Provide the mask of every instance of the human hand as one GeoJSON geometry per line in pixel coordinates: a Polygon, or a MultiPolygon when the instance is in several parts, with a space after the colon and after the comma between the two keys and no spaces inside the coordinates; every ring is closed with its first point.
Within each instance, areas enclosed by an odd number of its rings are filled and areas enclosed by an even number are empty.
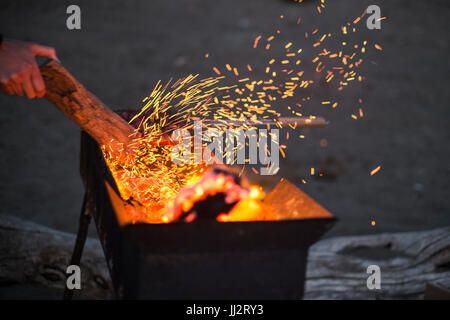
{"type": "Polygon", "coordinates": [[[41,56],[53,59],[58,60],[54,48],[40,45],[35,43],[8,39],[4,39],[0,46],[0,88],[7,94],[12,95],[16,94],[20,96],[26,95],[30,100],[36,97],[40,98],[45,95],[45,85],[38,66],[35,60],[35,56],[41,56]]]}

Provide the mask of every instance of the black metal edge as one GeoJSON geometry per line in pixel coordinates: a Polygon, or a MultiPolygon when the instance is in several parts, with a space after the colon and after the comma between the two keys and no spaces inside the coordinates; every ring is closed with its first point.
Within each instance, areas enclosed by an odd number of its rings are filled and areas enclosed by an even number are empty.
{"type": "Polygon", "coordinates": [[[142,252],[158,254],[223,252],[283,250],[298,250],[308,247],[321,238],[336,222],[336,218],[321,218],[315,219],[272,221],[230,222],[225,223],[213,221],[199,221],[191,223],[158,225],[154,224],[137,224],[124,226],[123,231],[131,241],[137,245],[142,252]]]}
{"type": "Polygon", "coordinates": [[[103,249],[117,298],[132,298],[137,296],[137,292],[139,277],[138,273],[139,249],[136,244],[130,242],[123,232],[118,223],[115,212],[109,199],[104,181],[106,178],[117,193],[117,187],[111,174],[105,163],[98,144],[86,132],[82,131],[81,136],[80,169],[87,196],[87,201],[91,201],[94,208],[92,213],[96,225],[97,233],[103,249]]]}

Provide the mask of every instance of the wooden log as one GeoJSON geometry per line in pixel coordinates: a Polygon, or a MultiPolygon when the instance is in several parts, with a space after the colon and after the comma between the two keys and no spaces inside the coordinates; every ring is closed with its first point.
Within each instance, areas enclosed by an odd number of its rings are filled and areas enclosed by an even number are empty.
{"type": "Polygon", "coordinates": [[[45,97],[54,104],[69,118],[89,134],[101,145],[110,145],[112,138],[115,143],[125,145],[125,151],[130,151],[127,147],[131,141],[130,137],[134,132],[134,128],[115,112],[110,109],[95,96],[90,92],[78,81],[58,62],[54,60],[50,60],[39,68],[46,86],[46,93],[45,97]]]}
{"type": "Polygon", "coordinates": [[[311,247],[308,258],[305,293],[304,299],[423,299],[427,283],[437,282],[449,289],[450,285],[450,227],[428,231],[401,233],[393,233],[365,236],[341,237],[323,240],[311,247]],[[368,265],[379,265],[381,273],[381,289],[368,290],[367,285],[367,269],[368,265]]]}
{"type": "MultiPolygon", "coordinates": [[[[59,231],[11,216],[5,215],[0,215],[0,288],[3,298],[11,298],[8,294],[8,287],[19,286],[25,288],[48,288],[54,291],[62,299],[66,281],[66,270],[69,265],[75,240],[75,235],[59,231]]],[[[97,239],[88,238],[85,245],[80,267],[81,271],[81,290],[75,290],[75,297],[95,299],[109,299],[113,297],[113,290],[101,245],[97,239]]],[[[30,296],[25,292],[21,294],[21,298],[40,299],[33,290],[29,292],[30,296]]]]}

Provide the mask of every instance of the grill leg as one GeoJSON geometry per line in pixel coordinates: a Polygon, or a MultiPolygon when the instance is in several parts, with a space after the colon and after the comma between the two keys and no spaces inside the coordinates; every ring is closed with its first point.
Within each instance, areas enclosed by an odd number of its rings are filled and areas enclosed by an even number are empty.
{"type": "MultiPolygon", "coordinates": [[[[89,226],[91,220],[91,216],[88,209],[86,211],[87,201],[87,195],[85,194],[84,196],[82,208],[80,217],[79,222],[79,226],[75,244],[70,263],[72,265],[80,265],[81,258],[83,250],[87,237],[89,226]]],[[[68,289],[66,285],[64,292],[63,300],[71,300],[73,296],[73,290],[68,289]]]]}

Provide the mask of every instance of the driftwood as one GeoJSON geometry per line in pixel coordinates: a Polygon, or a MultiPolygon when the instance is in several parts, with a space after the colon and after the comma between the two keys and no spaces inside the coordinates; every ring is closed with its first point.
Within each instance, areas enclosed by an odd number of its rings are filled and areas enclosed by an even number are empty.
{"type": "MultiPolygon", "coordinates": [[[[386,234],[367,236],[341,237],[323,240],[311,247],[308,259],[305,294],[304,299],[423,299],[426,284],[439,282],[441,287],[450,288],[450,227],[428,231],[386,234]],[[381,270],[381,289],[369,290],[365,284],[369,275],[366,271],[369,265],[378,265],[381,270]]],[[[13,284],[30,284],[59,289],[65,288],[65,271],[69,263],[76,235],[58,231],[10,216],[0,215],[0,286],[4,287],[13,284]]],[[[112,298],[112,294],[108,271],[101,246],[97,239],[88,238],[81,261],[82,279],[81,295],[86,298],[105,299],[112,298]]]]}
{"type": "Polygon", "coordinates": [[[428,231],[371,235],[373,236],[362,236],[342,237],[323,240],[311,247],[308,259],[305,294],[305,299],[423,299],[426,285],[430,283],[437,283],[448,290],[450,289],[450,227],[428,231]],[[368,265],[379,265],[381,273],[381,289],[368,290],[366,280],[371,275],[366,273],[368,265]]]}
{"type": "MultiPolygon", "coordinates": [[[[62,293],[66,285],[66,270],[70,261],[75,240],[75,235],[68,233],[62,232],[14,217],[0,214],[0,285],[5,293],[7,286],[22,285],[50,288],[59,291],[62,300],[62,293]]],[[[109,275],[101,245],[97,239],[88,239],[85,245],[80,267],[81,271],[81,290],[76,290],[75,297],[98,299],[108,299],[113,297],[109,275]]],[[[9,297],[4,293],[3,299],[9,297]]],[[[38,300],[39,296],[31,297],[38,300]]]]}
{"type": "Polygon", "coordinates": [[[79,82],[57,61],[52,60],[40,67],[40,70],[46,86],[46,93],[45,97],[54,104],[69,118],[88,133],[101,145],[109,145],[112,138],[117,143],[121,143],[126,148],[131,141],[130,137],[134,132],[134,128],[115,112],[110,109],[95,96],[91,93],[79,82]]]}

